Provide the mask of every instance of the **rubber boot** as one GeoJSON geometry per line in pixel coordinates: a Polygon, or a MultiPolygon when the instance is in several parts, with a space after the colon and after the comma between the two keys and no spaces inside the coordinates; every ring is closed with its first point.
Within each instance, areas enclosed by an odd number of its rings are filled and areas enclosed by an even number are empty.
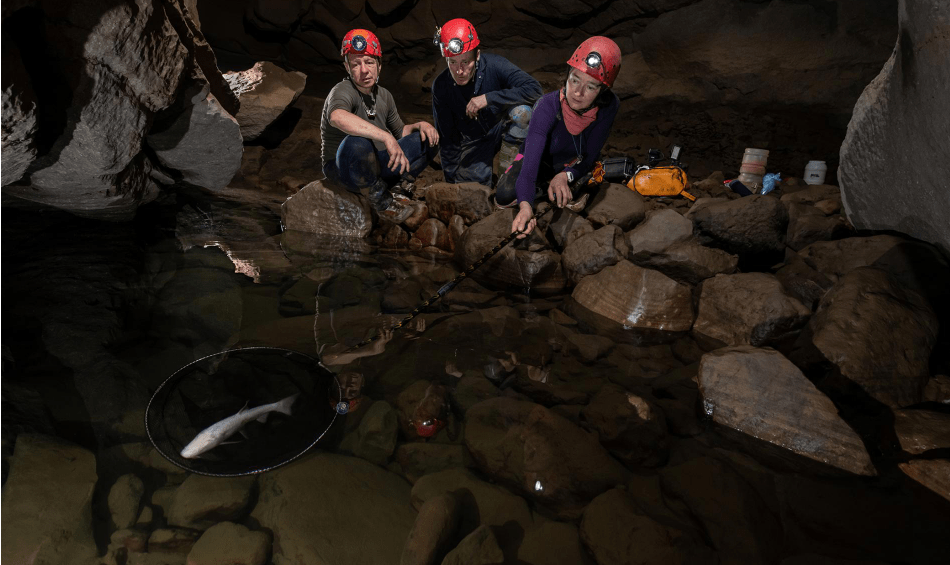
{"type": "Polygon", "coordinates": [[[500,176],[506,172],[513,162],[519,151],[519,146],[511,142],[504,141],[498,154],[499,156],[498,175],[500,176]]]}

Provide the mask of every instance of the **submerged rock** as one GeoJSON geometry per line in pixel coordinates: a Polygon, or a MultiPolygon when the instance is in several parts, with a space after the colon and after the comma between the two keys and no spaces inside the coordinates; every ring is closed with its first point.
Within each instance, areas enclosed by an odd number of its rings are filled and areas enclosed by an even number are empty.
{"type": "MultiPolygon", "coordinates": [[[[855,384],[873,399],[893,408],[906,406],[919,402],[928,379],[930,355],[937,336],[939,324],[936,316],[925,299],[915,291],[904,286],[886,272],[870,267],[862,267],[849,272],[823,297],[817,312],[796,343],[793,359],[801,366],[809,368],[831,367],[834,372],[833,379],[841,378],[855,384]]],[[[845,387],[847,383],[835,381],[832,385],[845,387]]]]}
{"type": "Polygon", "coordinates": [[[603,387],[580,412],[580,418],[598,432],[601,444],[620,460],[628,465],[655,466],[661,464],[665,461],[669,444],[666,422],[663,411],[655,404],[616,385],[608,384],[603,387]]]}
{"type": "Polygon", "coordinates": [[[286,230],[299,231],[328,236],[362,238],[369,234],[372,227],[371,209],[368,200],[349,191],[335,183],[324,184],[320,181],[313,181],[285,201],[281,208],[281,221],[286,230]]]}
{"type": "Polygon", "coordinates": [[[503,562],[505,557],[491,528],[483,524],[462,540],[457,547],[450,552],[441,563],[444,565],[494,565],[503,562]]]}
{"type": "MultiPolygon", "coordinates": [[[[809,381],[798,368],[777,351],[746,346],[738,346],[716,350],[703,356],[699,369],[698,379],[704,410],[716,423],[818,463],[859,475],[876,475],[875,469],[860,437],[840,417],[834,404],[809,381]]],[[[799,467],[790,456],[794,468],[799,467]]]]}
{"type": "Polygon", "coordinates": [[[703,282],[700,296],[697,316],[692,332],[697,341],[709,342],[707,349],[729,345],[760,345],[776,340],[806,324],[812,311],[795,299],[786,294],[779,280],[772,275],[764,273],[741,273],[729,275],[718,275],[703,282]]]}
{"type": "Polygon", "coordinates": [[[213,526],[204,532],[194,545],[188,554],[187,565],[263,565],[267,560],[271,544],[269,537],[265,532],[253,531],[242,525],[229,522],[222,522],[213,526]]]}
{"type": "Polygon", "coordinates": [[[450,492],[430,498],[422,504],[412,529],[407,537],[400,561],[400,565],[430,565],[440,563],[454,541],[460,521],[460,504],[457,497],[450,492]]]}
{"type": "Polygon", "coordinates": [[[53,565],[81,563],[98,555],[93,537],[91,504],[97,479],[95,455],[88,450],[48,436],[21,434],[17,437],[9,474],[3,488],[2,520],[3,528],[2,561],[6,563],[41,563],[53,565]]]}
{"type": "Polygon", "coordinates": [[[240,125],[240,132],[244,142],[252,141],[261,135],[266,128],[286,111],[302,93],[306,83],[306,75],[298,71],[287,71],[270,62],[258,62],[250,69],[235,73],[226,73],[224,77],[231,89],[237,96],[240,102],[240,109],[234,117],[240,125]]]}
{"type": "Polygon", "coordinates": [[[227,478],[213,477],[201,475],[190,475],[176,490],[171,505],[166,514],[169,525],[203,530],[220,521],[237,519],[243,516],[251,500],[252,490],[257,479],[253,476],[227,478]]]}
{"type": "Polygon", "coordinates": [[[657,271],[641,268],[623,259],[615,265],[605,268],[599,273],[584,278],[573,291],[572,298],[582,307],[605,318],[616,325],[615,330],[627,330],[632,329],[653,330],[675,336],[690,329],[693,323],[692,293],[690,288],[671,279],[657,271]]]}
{"type": "Polygon", "coordinates": [[[132,473],[119,477],[110,490],[108,498],[108,505],[114,523],[118,529],[130,528],[135,522],[139,515],[139,510],[144,492],[144,485],[141,479],[132,473]]]}

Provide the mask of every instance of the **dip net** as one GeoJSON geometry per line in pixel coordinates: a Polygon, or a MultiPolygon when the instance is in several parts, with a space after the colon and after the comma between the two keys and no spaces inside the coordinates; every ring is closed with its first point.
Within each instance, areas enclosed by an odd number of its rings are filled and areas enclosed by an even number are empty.
{"type": "Polygon", "coordinates": [[[160,454],[176,465],[191,472],[214,476],[237,476],[264,472],[293,461],[314,446],[328,431],[337,414],[331,407],[341,400],[340,386],[332,373],[316,359],[301,353],[277,348],[253,347],[230,350],[201,358],[181,368],[162,383],[152,397],[146,411],[146,430],[151,441],[160,454]],[[182,450],[203,431],[237,414],[244,408],[248,411],[294,397],[289,415],[273,410],[268,411],[265,423],[253,418],[242,425],[228,427],[234,432],[221,443],[192,458],[182,457],[182,450]]]}

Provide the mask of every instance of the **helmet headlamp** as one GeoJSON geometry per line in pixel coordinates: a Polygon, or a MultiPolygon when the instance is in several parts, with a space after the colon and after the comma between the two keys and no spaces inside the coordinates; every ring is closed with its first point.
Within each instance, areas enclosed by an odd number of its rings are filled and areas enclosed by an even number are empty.
{"type": "Polygon", "coordinates": [[[590,52],[585,59],[587,66],[591,68],[597,68],[601,66],[602,60],[601,55],[596,52],[590,52]]]}

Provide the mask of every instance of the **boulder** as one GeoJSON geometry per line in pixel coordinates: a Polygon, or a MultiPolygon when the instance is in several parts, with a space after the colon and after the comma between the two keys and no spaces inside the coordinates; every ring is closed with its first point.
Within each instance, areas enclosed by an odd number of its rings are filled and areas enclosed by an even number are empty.
{"type": "Polygon", "coordinates": [[[166,168],[176,172],[172,174],[177,180],[214,191],[225,189],[240,168],[243,151],[243,143],[238,122],[223,108],[206,83],[197,82],[183,90],[182,98],[175,107],[170,108],[157,118],[145,140],[159,161],[166,168]]]}
{"type": "Polygon", "coordinates": [[[789,295],[797,299],[812,311],[816,308],[822,296],[832,287],[833,283],[829,278],[814,268],[803,258],[797,254],[789,254],[784,265],[774,274],[789,295]]]}
{"type": "Polygon", "coordinates": [[[899,463],[898,467],[909,477],[946,499],[950,502],[950,459],[936,459],[930,460],[916,459],[907,462],[899,463]]]}
{"type": "Polygon", "coordinates": [[[118,529],[130,528],[136,521],[139,515],[139,510],[145,490],[144,484],[140,478],[133,474],[127,474],[118,478],[110,490],[108,497],[108,504],[113,522],[118,529]]]}
{"type": "Polygon", "coordinates": [[[37,132],[37,103],[30,78],[24,67],[19,50],[5,43],[2,54],[2,66],[4,70],[2,81],[2,153],[2,163],[0,167],[2,171],[2,187],[20,180],[36,158],[35,136],[37,132]]]}
{"type": "Polygon", "coordinates": [[[378,465],[385,465],[395,450],[398,432],[398,426],[396,414],[391,405],[384,401],[378,401],[373,403],[363,416],[358,427],[356,444],[353,449],[354,454],[378,465]]]}
{"type": "Polygon", "coordinates": [[[383,228],[383,232],[379,239],[379,246],[391,249],[401,249],[407,247],[410,239],[409,235],[400,225],[390,224],[383,228]]]}
{"type": "Polygon", "coordinates": [[[851,234],[852,230],[846,219],[840,214],[828,216],[821,210],[814,206],[792,202],[787,204],[789,219],[786,242],[789,247],[797,251],[814,242],[840,239],[851,234]]]}
{"type": "Polygon", "coordinates": [[[520,562],[536,565],[557,565],[563,563],[569,563],[575,565],[593,565],[593,561],[581,541],[577,526],[571,523],[552,521],[545,521],[538,524],[533,528],[525,532],[523,541],[518,549],[517,557],[520,562]]]}
{"type": "Polygon", "coordinates": [[[151,532],[149,536],[148,545],[149,553],[154,554],[163,554],[178,555],[182,558],[187,556],[199,538],[201,533],[189,528],[160,528],[151,532]]]}
{"type": "Polygon", "coordinates": [[[448,224],[454,215],[458,215],[462,217],[466,225],[470,226],[493,213],[490,200],[492,189],[477,183],[463,183],[459,184],[441,183],[436,183],[429,186],[425,196],[426,203],[431,217],[439,219],[443,224],[448,224]]]}
{"type": "MultiPolygon", "coordinates": [[[[680,284],[657,271],[641,268],[626,260],[621,260],[617,264],[603,269],[600,273],[586,277],[575,287],[572,296],[577,305],[604,318],[617,329],[646,330],[675,337],[689,330],[694,322],[691,287],[680,284]]],[[[570,313],[577,317],[583,315],[582,311],[572,308],[570,313]]]]}
{"type": "Polygon", "coordinates": [[[817,185],[808,185],[804,188],[781,196],[780,200],[788,205],[793,204],[805,204],[814,206],[820,202],[831,200],[841,201],[841,192],[838,186],[822,184],[817,185]]]}
{"type": "Polygon", "coordinates": [[[451,219],[448,225],[449,230],[452,241],[453,249],[457,246],[466,228],[464,222],[464,218],[457,214],[451,217],[451,219]]]}
{"type": "MultiPolygon", "coordinates": [[[[705,354],[700,363],[698,381],[704,411],[717,424],[817,463],[813,470],[824,472],[839,470],[866,476],[876,474],[862,440],[840,417],[834,404],[809,381],[796,366],[779,353],[769,348],[760,349],[748,346],[722,348],[705,354]]],[[[791,467],[807,469],[811,465],[803,465],[788,457],[791,467]]]]}
{"type": "Polygon", "coordinates": [[[443,558],[455,541],[460,520],[460,504],[457,497],[449,492],[433,497],[424,502],[421,507],[403,548],[400,565],[431,565],[441,563],[443,558]]]}
{"type": "Polygon", "coordinates": [[[777,199],[770,196],[754,195],[735,200],[710,204],[692,213],[692,219],[700,243],[719,248],[754,262],[774,262],[774,258],[780,258],[785,251],[785,240],[788,224],[788,213],[784,205],[777,199]]]}
{"type": "Polygon", "coordinates": [[[274,546],[272,560],[276,563],[294,562],[320,565],[358,563],[397,564],[406,539],[415,521],[416,513],[409,504],[410,487],[402,478],[362,459],[329,453],[313,453],[289,465],[261,475],[260,496],[252,514],[262,528],[273,532],[274,546]]]}
{"type": "Polygon", "coordinates": [[[584,511],[580,526],[580,534],[584,544],[593,555],[599,565],[643,565],[687,563],[694,564],[711,564],[717,562],[714,552],[703,543],[702,539],[687,528],[680,528],[665,520],[661,522],[643,513],[637,506],[635,496],[623,489],[615,488],[600,495],[591,502],[584,511]]]}
{"type": "Polygon", "coordinates": [[[41,563],[53,565],[80,563],[97,556],[96,542],[93,537],[91,507],[97,479],[95,455],[90,451],[49,436],[22,434],[17,436],[8,475],[3,486],[2,518],[4,539],[0,555],[3,563],[41,563]]]}
{"type": "Polygon", "coordinates": [[[503,527],[512,521],[522,533],[533,526],[535,522],[532,513],[524,499],[497,485],[483,481],[470,471],[465,469],[451,469],[426,475],[420,478],[411,489],[412,506],[420,510],[427,501],[448,493],[455,493],[461,504],[462,518],[459,530],[470,532],[480,525],[503,527]]]}
{"type": "Polygon", "coordinates": [[[941,449],[950,449],[950,414],[925,410],[905,410],[894,411],[895,419],[894,428],[902,449],[906,452],[915,456],[930,450],[941,449]]]}
{"type": "Polygon", "coordinates": [[[597,431],[601,444],[624,464],[650,467],[665,463],[669,442],[666,423],[663,411],[655,404],[616,385],[608,384],[603,387],[580,412],[581,420],[597,431]]]}
{"type": "Polygon", "coordinates": [[[428,207],[424,202],[417,200],[411,200],[408,205],[412,207],[413,211],[412,213],[403,223],[409,231],[417,231],[421,225],[429,219],[429,214],[428,207]]]}
{"type": "MultiPolygon", "coordinates": [[[[474,280],[491,288],[505,288],[511,286],[521,288],[530,288],[533,292],[552,293],[562,290],[567,282],[561,263],[561,255],[548,249],[526,250],[508,244],[471,275],[474,280]]],[[[471,226],[461,237],[455,250],[455,260],[463,269],[482,257],[511,233],[511,224],[516,213],[515,209],[505,209],[494,213],[471,226]]]]}
{"type": "Polygon", "coordinates": [[[786,294],[781,283],[775,276],[764,273],[740,273],[729,275],[718,275],[702,283],[697,316],[692,331],[697,341],[708,343],[707,350],[726,345],[752,345],[756,346],[775,341],[805,325],[811,313],[810,309],[786,294]]]}
{"type": "Polygon", "coordinates": [[[337,237],[362,238],[369,234],[372,227],[371,208],[367,199],[351,192],[339,185],[331,182],[325,184],[320,181],[313,181],[285,201],[281,208],[281,220],[285,230],[290,230],[337,237]]]}
{"type": "Polygon", "coordinates": [[[817,270],[834,282],[847,273],[857,268],[874,265],[876,261],[892,253],[900,253],[900,248],[909,242],[905,239],[890,235],[878,235],[865,237],[853,237],[835,241],[817,242],[807,246],[799,251],[800,256],[811,264],[817,270]]]}
{"type": "Polygon", "coordinates": [[[629,251],[628,258],[635,263],[662,252],[672,245],[686,240],[692,237],[693,223],[674,210],[664,209],[651,213],[645,221],[626,234],[629,251]]]}
{"type": "Polygon", "coordinates": [[[938,319],[925,299],[915,291],[904,286],[886,272],[870,267],[861,267],[843,276],[833,288],[824,295],[817,311],[796,343],[793,359],[800,366],[815,370],[830,366],[834,371],[832,386],[846,387],[853,383],[875,400],[891,407],[898,408],[919,402],[929,376],[929,360],[939,327],[938,319]]]}
{"type": "Polygon", "coordinates": [[[303,91],[306,83],[306,75],[298,71],[287,71],[270,62],[258,62],[250,69],[234,73],[228,73],[223,76],[240,102],[240,109],[234,117],[240,126],[240,132],[244,142],[252,141],[261,135],[266,128],[277,119],[293,104],[303,91]]]}
{"type": "Polygon", "coordinates": [[[454,251],[454,245],[449,231],[446,224],[434,218],[428,218],[418,229],[412,236],[421,240],[423,246],[434,246],[445,251],[451,252],[454,251]]]}
{"type": "Polygon", "coordinates": [[[466,412],[465,442],[480,469],[492,477],[521,491],[539,503],[549,506],[561,517],[577,517],[590,499],[626,479],[628,472],[609,455],[599,443],[592,442],[588,434],[566,419],[539,405],[505,398],[485,400],[466,412]]]}
{"type": "Polygon", "coordinates": [[[562,208],[553,210],[551,220],[548,225],[548,232],[558,246],[562,250],[581,237],[593,232],[594,228],[588,220],[580,215],[566,208],[562,208]]]}
{"type": "Polygon", "coordinates": [[[455,445],[431,443],[410,442],[398,445],[393,456],[394,461],[401,467],[400,471],[410,482],[414,482],[425,475],[449,469],[469,467],[473,465],[471,457],[464,445],[455,445]]]}
{"type": "Polygon", "coordinates": [[[683,241],[668,246],[662,252],[655,254],[642,253],[630,260],[639,266],[658,271],[675,280],[687,284],[696,284],[717,274],[730,274],[736,271],[738,263],[738,257],[722,250],[701,245],[691,241],[683,241]]]}
{"type": "Polygon", "coordinates": [[[628,248],[623,233],[619,227],[612,225],[608,225],[578,238],[565,248],[561,258],[564,271],[568,278],[575,284],[586,276],[600,272],[605,267],[613,265],[627,256],[628,248]]]}
{"type": "Polygon", "coordinates": [[[483,524],[466,537],[450,552],[446,556],[442,563],[444,565],[495,565],[503,562],[505,557],[491,528],[483,524]]]}
{"type": "Polygon", "coordinates": [[[204,532],[194,545],[188,554],[187,565],[264,565],[267,561],[271,543],[269,537],[265,532],[253,531],[242,525],[229,522],[222,522],[213,526],[204,532]]]}
{"type": "Polygon", "coordinates": [[[255,476],[227,478],[196,475],[191,475],[176,489],[173,501],[166,515],[169,525],[202,530],[220,521],[237,519],[244,515],[251,500],[252,490],[255,484],[255,476]]]}
{"type": "Polygon", "coordinates": [[[598,189],[591,199],[585,210],[585,217],[597,228],[608,225],[615,225],[623,231],[629,230],[643,220],[645,216],[645,206],[641,195],[623,185],[610,183],[598,189]]]}
{"type": "Polygon", "coordinates": [[[924,391],[924,400],[927,402],[934,402],[940,404],[950,404],[950,378],[946,375],[934,375],[928,382],[924,391]]]}
{"type": "Polygon", "coordinates": [[[950,16],[950,5],[941,0],[908,1],[900,0],[898,4],[899,30],[895,47],[878,75],[865,88],[855,106],[840,153],[839,181],[848,218],[857,229],[896,230],[936,245],[950,255],[950,226],[944,213],[950,204],[950,194],[946,189],[950,166],[945,158],[946,132],[950,130],[950,103],[945,95],[945,85],[950,79],[950,67],[945,63],[950,41],[944,30],[950,16]]]}

